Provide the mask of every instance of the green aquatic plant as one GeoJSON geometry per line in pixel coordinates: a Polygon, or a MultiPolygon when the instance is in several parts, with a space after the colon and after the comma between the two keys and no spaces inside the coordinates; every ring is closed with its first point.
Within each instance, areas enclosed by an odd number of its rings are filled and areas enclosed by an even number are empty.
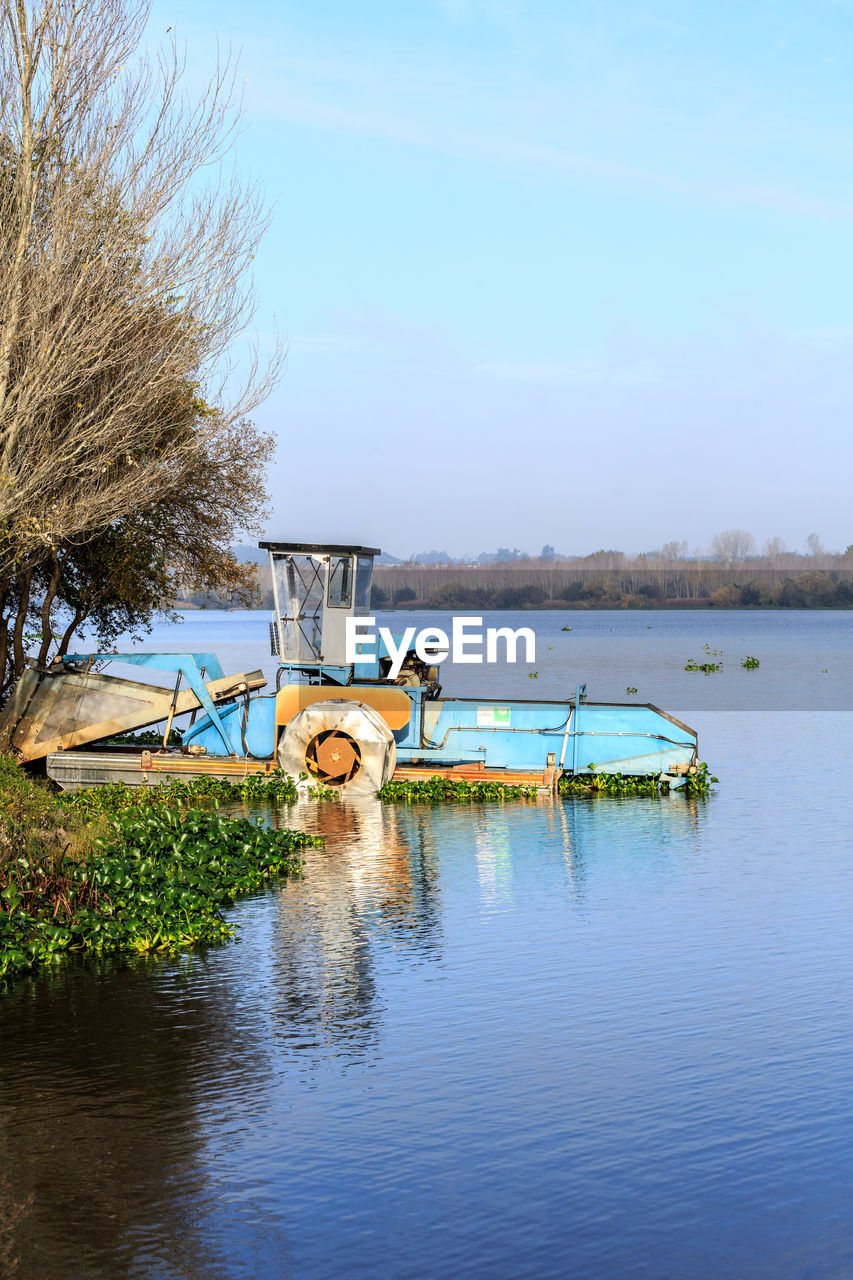
{"type": "Polygon", "coordinates": [[[533,679],[538,679],[539,675],[538,671],[528,672],[528,678],[533,679]]]}
{"type": "Polygon", "coordinates": [[[562,631],[560,632],[570,632],[574,629],[573,628],[569,626],[562,626],[560,630],[562,631]]]}
{"type": "Polygon", "coordinates": [[[621,773],[597,772],[594,764],[589,764],[587,773],[565,775],[559,779],[557,788],[559,794],[567,795],[580,794],[596,794],[614,796],[630,795],[653,796],[669,793],[669,783],[656,775],[648,776],[625,775],[621,773]]]}
{"type": "Polygon", "coordinates": [[[760,664],[759,659],[748,654],[741,663],[741,667],[745,669],[754,669],[758,668],[760,664]]]}
{"type": "MultiPolygon", "coordinates": [[[[723,663],[710,660],[701,663],[697,663],[693,658],[690,658],[684,668],[685,671],[698,671],[708,674],[723,669],[723,663]]],[[[723,650],[712,649],[708,643],[704,643],[703,650],[707,659],[714,659],[723,656],[723,650]]]]}
{"type": "Polygon", "coordinates": [[[723,664],[710,662],[700,663],[696,663],[694,659],[690,658],[684,668],[685,671],[699,671],[707,674],[713,672],[718,671],[723,669],[723,664]]]}
{"type": "Polygon", "coordinates": [[[291,803],[297,799],[298,794],[295,781],[279,769],[269,774],[249,774],[235,781],[205,776],[188,779],[171,779],[150,787],[131,787],[124,783],[111,783],[80,791],[61,800],[71,811],[89,816],[114,813],[151,803],[184,804],[193,801],[257,802],[275,804],[291,803]]]}
{"type": "MultiPolygon", "coordinates": [[[[338,800],[340,797],[340,793],[335,787],[328,787],[318,782],[308,787],[306,793],[309,798],[316,800],[338,800]]],[[[301,772],[299,776],[299,782],[311,781],[309,773],[301,772]]]]}
{"type": "Polygon", "coordinates": [[[169,951],[196,944],[217,942],[234,935],[234,928],[223,917],[221,907],[277,877],[299,875],[302,863],[297,850],[322,843],[322,839],[293,831],[274,831],[242,818],[226,816],[218,810],[186,809],[149,799],[147,803],[110,814],[105,834],[95,840],[95,853],[78,861],[61,854],[39,858],[25,854],[5,861],[0,880],[0,977],[54,962],[67,952],[87,953],[169,951]]]}
{"type": "MultiPolygon", "coordinates": [[[[668,795],[671,789],[670,781],[663,775],[625,775],[621,773],[598,772],[592,763],[587,766],[589,772],[562,776],[558,782],[558,793],[565,794],[624,796],[628,795],[643,796],[668,795]]],[[[697,766],[695,773],[687,773],[683,787],[678,789],[690,796],[707,796],[711,790],[711,784],[718,782],[718,778],[710,774],[707,764],[702,763],[697,766]]]]}
{"type": "Polygon", "coordinates": [[[451,779],[436,775],[428,779],[399,780],[386,783],[377,794],[384,802],[425,803],[499,801],[534,798],[538,793],[538,786],[533,784],[507,784],[494,781],[469,781],[465,779],[451,779]]]}
{"type": "Polygon", "coordinates": [[[709,767],[705,762],[701,762],[696,769],[696,773],[687,773],[684,790],[686,795],[704,797],[710,795],[712,784],[720,782],[718,778],[710,773],[709,767]]]}
{"type": "Polygon", "coordinates": [[[630,686],[626,686],[625,692],[630,695],[638,693],[637,687],[630,686]]]}

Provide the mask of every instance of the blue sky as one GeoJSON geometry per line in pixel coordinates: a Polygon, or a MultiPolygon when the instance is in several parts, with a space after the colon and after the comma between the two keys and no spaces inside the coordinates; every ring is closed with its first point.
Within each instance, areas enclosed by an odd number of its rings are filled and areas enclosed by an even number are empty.
{"type": "Polygon", "coordinates": [[[801,550],[813,531],[832,549],[853,543],[851,412],[853,397],[853,0],[719,2],[442,0],[225,4],[156,0],[151,37],[171,26],[187,43],[190,85],[214,63],[217,39],[240,50],[246,126],[237,146],[237,166],[259,178],[275,211],[256,265],[259,341],[277,325],[290,344],[285,377],[257,418],[279,436],[279,458],[270,475],[275,508],[270,537],[362,541],[401,555],[436,546],[458,555],[504,545],[582,553],[605,547],[639,552],[673,539],[704,549],[719,530],[737,527],[801,550]]]}

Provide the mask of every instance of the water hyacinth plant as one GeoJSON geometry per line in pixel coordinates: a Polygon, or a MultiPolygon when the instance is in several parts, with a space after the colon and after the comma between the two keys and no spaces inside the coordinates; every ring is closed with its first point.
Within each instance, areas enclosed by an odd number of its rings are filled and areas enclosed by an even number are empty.
{"type": "Polygon", "coordinates": [[[6,855],[0,863],[0,977],[52,962],[68,952],[88,953],[170,951],[195,944],[220,942],[235,932],[220,909],[242,894],[256,890],[275,877],[300,875],[302,862],[297,852],[304,847],[322,844],[322,839],[291,831],[276,831],[213,809],[184,808],[148,797],[146,802],[112,812],[90,855],[76,860],[68,851],[6,855]]]}
{"type": "Polygon", "coordinates": [[[151,787],[132,787],[122,782],[106,784],[64,797],[62,803],[76,813],[91,816],[142,806],[152,803],[185,804],[189,801],[216,802],[253,802],[273,804],[286,804],[294,802],[299,796],[294,780],[278,769],[269,774],[249,774],[235,781],[205,776],[183,780],[170,779],[151,787]]]}
{"type": "MultiPolygon", "coordinates": [[[[669,795],[670,783],[666,778],[658,775],[639,776],[616,773],[598,772],[592,763],[587,766],[589,772],[561,777],[558,782],[558,793],[564,795],[648,796],[669,795]]],[[[678,790],[689,796],[708,796],[714,783],[720,780],[711,774],[707,764],[703,762],[698,765],[695,773],[686,775],[684,786],[678,790]]]]}
{"type": "Polygon", "coordinates": [[[641,777],[617,773],[595,772],[595,765],[589,765],[590,773],[567,775],[558,780],[558,793],[562,795],[600,795],[615,796],[620,795],[653,796],[667,793],[669,789],[668,783],[662,782],[658,776],[647,776],[641,777]]]}
{"type": "Polygon", "coordinates": [[[222,906],[276,877],[301,873],[300,849],[323,841],[294,831],[275,831],[220,811],[222,801],[290,801],[296,797],[296,785],[282,774],[241,779],[236,784],[203,777],[187,783],[174,780],[156,788],[108,786],[71,795],[57,795],[23,771],[11,757],[0,755],[0,975],[11,975],[60,958],[66,953],[144,952],[218,941],[234,932],[221,913],[222,906]]]}
{"type": "Polygon", "coordinates": [[[538,786],[534,784],[506,784],[494,781],[472,781],[434,776],[428,779],[400,780],[387,782],[378,793],[379,798],[385,802],[422,803],[499,801],[534,798],[538,793],[538,786]]]}
{"type": "Polygon", "coordinates": [[[712,660],[723,656],[723,650],[712,649],[708,643],[703,645],[703,651],[706,656],[706,660],[702,663],[698,663],[692,658],[690,658],[684,668],[685,671],[698,671],[708,674],[723,669],[723,663],[712,660]]]}

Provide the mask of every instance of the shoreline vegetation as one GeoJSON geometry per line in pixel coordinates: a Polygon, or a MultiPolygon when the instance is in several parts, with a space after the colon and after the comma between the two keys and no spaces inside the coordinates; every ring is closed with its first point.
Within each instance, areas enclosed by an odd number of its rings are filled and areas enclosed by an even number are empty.
{"type": "MultiPolygon", "coordinates": [[[[70,954],[84,955],[173,953],[183,948],[220,943],[236,933],[222,908],[278,879],[302,875],[301,848],[323,846],[324,838],[289,829],[271,829],[249,819],[220,812],[222,802],[292,803],[299,794],[295,783],[283,774],[231,783],[207,777],[148,789],[115,784],[71,794],[56,793],[45,780],[31,776],[12,756],[0,755],[0,981],[55,963],[70,954]]],[[[532,786],[435,778],[386,784],[378,794],[380,801],[394,803],[477,803],[535,799],[539,788],[532,786]]],[[[659,780],[593,772],[559,781],[560,796],[665,796],[669,787],[659,780]]],[[[715,779],[703,763],[685,787],[687,795],[707,796],[715,779]]],[[[319,800],[334,798],[329,789],[313,788],[308,793],[319,800]]]]}
{"type": "MultiPolygon", "coordinates": [[[[550,565],[540,561],[519,561],[497,566],[405,565],[375,568],[370,608],[378,611],[459,610],[496,611],[500,610],[697,609],[853,609],[853,556],[826,557],[839,563],[818,568],[804,557],[795,557],[797,566],[769,566],[747,562],[732,568],[715,562],[659,565],[631,562],[620,567],[591,564],[587,560],[550,565]]],[[[233,607],[234,599],[203,593],[186,593],[174,603],[177,610],[233,607]]],[[[265,610],[273,609],[273,601],[269,567],[258,564],[254,607],[265,610]]]]}
{"type": "MultiPolygon", "coordinates": [[[[503,784],[499,782],[447,778],[437,775],[430,778],[387,782],[377,794],[382,801],[394,803],[455,803],[536,799],[539,793],[538,785],[522,784],[503,784]]],[[[589,763],[585,772],[558,778],[557,795],[590,797],[607,796],[627,796],[664,797],[670,794],[669,781],[658,776],[639,776],[598,772],[594,763],[589,763]]],[[[695,773],[686,775],[683,791],[687,797],[707,797],[719,779],[711,773],[706,763],[702,762],[695,773]]]]}
{"type": "MultiPolygon", "coordinates": [[[[235,935],[221,909],[273,880],[301,875],[300,849],[324,844],[322,838],[291,830],[272,830],[247,819],[221,813],[222,799],[256,799],[254,791],[200,779],[201,785],[180,783],[150,791],[115,786],[69,795],[54,793],[46,782],[32,777],[10,756],[0,756],[0,979],[56,962],[69,953],[93,955],[171,953],[186,947],[220,942],[235,935]]],[[[271,799],[296,797],[295,785],[288,780],[271,799]]]]}

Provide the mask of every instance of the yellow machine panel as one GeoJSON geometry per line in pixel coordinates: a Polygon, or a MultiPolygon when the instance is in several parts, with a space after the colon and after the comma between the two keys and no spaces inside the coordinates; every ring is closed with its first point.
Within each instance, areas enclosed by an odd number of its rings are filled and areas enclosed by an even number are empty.
{"type": "Polygon", "coordinates": [[[392,731],[404,728],[409,722],[412,702],[400,688],[373,686],[342,686],[290,685],[281,689],[276,696],[276,727],[284,726],[300,711],[316,702],[335,700],[350,700],[362,703],[370,707],[380,715],[392,731]]]}

